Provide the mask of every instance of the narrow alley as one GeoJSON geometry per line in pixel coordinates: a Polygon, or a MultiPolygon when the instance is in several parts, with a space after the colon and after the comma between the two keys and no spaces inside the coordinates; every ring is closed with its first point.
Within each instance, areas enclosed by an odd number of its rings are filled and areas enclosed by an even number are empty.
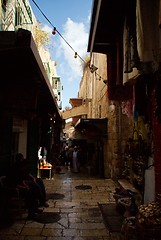
{"type": "Polygon", "coordinates": [[[54,239],[61,240],[107,240],[120,239],[118,234],[109,232],[104,223],[100,209],[98,204],[114,203],[113,194],[117,185],[112,179],[102,179],[94,178],[84,173],[72,173],[70,170],[63,167],[60,174],[54,174],[52,180],[44,179],[44,181],[48,197],[49,208],[45,208],[41,214],[48,215],[48,221],[36,221],[26,220],[27,213],[24,213],[20,216],[17,215],[15,221],[10,227],[0,228],[0,240],[50,240],[54,239]],[[50,215],[52,215],[52,219],[50,219],[50,215]]]}

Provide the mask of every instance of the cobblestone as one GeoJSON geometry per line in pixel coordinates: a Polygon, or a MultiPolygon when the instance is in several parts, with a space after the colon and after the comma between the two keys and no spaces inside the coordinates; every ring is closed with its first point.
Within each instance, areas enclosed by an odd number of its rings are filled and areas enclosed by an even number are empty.
{"type": "Polygon", "coordinates": [[[68,169],[62,168],[62,174],[54,174],[52,180],[44,179],[44,182],[46,189],[48,195],[55,194],[65,197],[48,200],[49,208],[44,208],[43,212],[56,213],[60,213],[60,218],[57,222],[44,224],[45,223],[39,223],[35,221],[27,221],[27,213],[23,214],[21,218],[15,220],[14,224],[7,228],[0,229],[0,240],[73,240],[119,240],[119,234],[111,234],[105,226],[98,204],[99,203],[105,203],[114,202],[113,193],[115,191],[116,183],[110,179],[101,179],[92,177],[81,173],[75,174],[68,169]],[[92,187],[91,189],[81,190],[75,188],[80,185],[87,185],[92,187]]]}

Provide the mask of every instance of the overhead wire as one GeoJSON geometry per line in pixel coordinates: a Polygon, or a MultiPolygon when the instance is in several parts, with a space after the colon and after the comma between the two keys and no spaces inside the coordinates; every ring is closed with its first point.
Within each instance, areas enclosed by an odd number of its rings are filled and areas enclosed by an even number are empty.
{"type": "Polygon", "coordinates": [[[38,5],[34,0],[32,0],[32,1],[44,17],[52,27],[58,34],[66,43],[74,52],[84,63],[85,61],[84,60],[74,49],[68,42],[64,37],[57,29],[52,23],[49,19],[44,13],[38,5]]]}
{"type": "MultiPolygon", "coordinates": [[[[75,57],[76,59],[77,55],[84,63],[86,63],[84,59],[77,53],[78,52],[74,50],[74,49],[64,37],[57,29],[52,23],[49,19],[44,13],[35,1],[36,0],[32,0],[32,1],[44,17],[52,27],[54,31],[58,33],[58,34],[65,42],[72,50],[75,54],[74,58],[75,57]]],[[[95,74],[95,75],[99,76],[99,80],[103,79],[102,78],[96,71],[95,74]]]]}

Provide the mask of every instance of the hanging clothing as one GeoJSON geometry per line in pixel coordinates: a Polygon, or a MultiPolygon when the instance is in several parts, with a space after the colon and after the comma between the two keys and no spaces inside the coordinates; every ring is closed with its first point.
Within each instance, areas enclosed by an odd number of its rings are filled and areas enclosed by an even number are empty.
{"type": "Polygon", "coordinates": [[[147,120],[148,111],[147,106],[148,106],[147,102],[148,104],[147,87],[146,79],[147,81],[147,76],[141,75],[143,76],[140,76],[137,80],[136,84],[135,85],[135,115],[137,111],[137,119],[138,117],[139,116],[144,116],[147,120]]]}
{"type": "Polygon", "coordinates": [[[139,73],[140,64],[140,60],[138,54],[137,48],[136,29],[136,0],[133,0],[128,3],[127,4],[127,11],[124,24],[123,41],[124,66],[123,73],[123,82],[124,84],[129,81],[129,79],[135,78],[139,73]]]}
{"type": "Polygon", "coordinates": [[[161,0],[159,0],[159,26],[161,29],[161,0]]]}
{"type": "Polygon", "coordinates": [[[134,117],[133,116],[133,100],[129,100],[122,102],[121,109],[122,107],[122,113],[126,115],[130,118],[134,117]]]}
{"type": "Polygon", "coordinates": [[[156,93],[155,91],[156,97],[156,113],[159,123],[161,123],[161,93],[160,95],[161,91],[161,70],[157,72],[156,75],[156,93]]]}
{"type": "Polygon", "coordinates": [[[137,40],[137,44],[139,57],[142,64],[142,70],[144,73],[149,72],[155,71],[157,67],[157,62],[160,62],[159,57],[159,50],[161,46],[160,45],[159,35],[161,34],[158,22],[159,16],[159,0],[153,0],[155,1],[147,0],[137,0],[136,9],[136,20],[137,40]]]}

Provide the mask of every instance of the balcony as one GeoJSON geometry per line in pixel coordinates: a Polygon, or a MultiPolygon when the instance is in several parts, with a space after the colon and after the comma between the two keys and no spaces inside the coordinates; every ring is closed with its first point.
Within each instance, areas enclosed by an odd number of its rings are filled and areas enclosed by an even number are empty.
{"type": "Polygon", "coordinates": [[[20,28],[26,29],[27,30],[31,30],[31,27],[33,23],[32,20],[32,15],[31,11],[30,6],[26,5],[26,2],[23,0],[16,0],[14,4],[14,2],[7,5],[2,5],[2,17],[1,30],[4,31],[14,31],[20,28]]]}

